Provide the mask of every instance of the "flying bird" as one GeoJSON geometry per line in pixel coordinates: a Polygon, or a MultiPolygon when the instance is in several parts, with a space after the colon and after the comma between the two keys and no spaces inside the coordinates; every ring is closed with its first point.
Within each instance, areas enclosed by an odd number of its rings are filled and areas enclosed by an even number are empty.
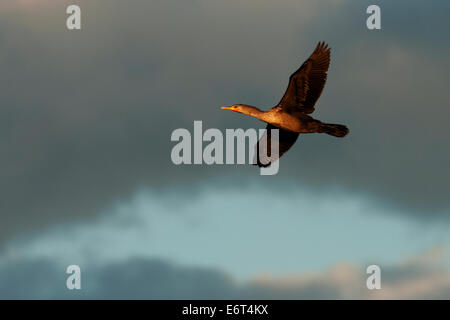
{"type": "Polygon", "coordinates": [[[289,150],[296,141],[300,133],[325,133],[337,137],[343,137],[347,135],[349,130],[345,125],[324,123],[308,115],[315,111],[314,107],[322,92],[327,78],[327,73],[330,62],[330,49],[325,42],[319,42],[311,56],[301,65],[301,67],[290,76],[288,86],[284,95],[278,104],[274,107],[267,111],[263,111],[253,106],[242,104],[237,104],[227,107],[221,108],[249,115],[267,123],[266,132],[264,136],[258,142],[256,148],[256,164],[260,167],[266,167],[276,160],[289,150]],[[273,143],[271,136],[271,129],[279,129],[278,156],[272,155],[270,151],[273,143]],[[258,152],[261,148],[263,152],[258,152]]]}

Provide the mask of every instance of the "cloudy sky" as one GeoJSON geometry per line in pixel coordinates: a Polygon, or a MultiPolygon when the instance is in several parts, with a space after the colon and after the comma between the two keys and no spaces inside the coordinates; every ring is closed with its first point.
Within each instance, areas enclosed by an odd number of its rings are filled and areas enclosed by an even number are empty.
{"type": "Polygon", "coordinates": [[[300,1],[236,0],[142,0],[118,1],[19,0],[0,3],[0,298],[193,298],[317,298],[321,299],[450,298],[450,170],[449,127],[450,83],[449,2],[317,0],[300,1]],[[324,135],[303,135],[281,161],[278,175],[260,177],[258,169],[249,165],[174,165],[170,160],[172,131],[181,127],[193,132],[193,122],[201,119],[204,128],[264,128],[259,121],[221,110],[219,106],[244,103],[267,109],[278,103],[287,85],[288,76],[310,55],[318,41],[324,40],[332,49],[328,81],[313,115],[326,122],[347,124],[351,133],[343,140],[324,135]],[[372,264],[381,266],[383,289],[373,291],[366,289],[366,267],[372,264]],[[81,6],[82,30],[69,31],[66,27],[66,7],[72,3],[81,6]],[[66,290],[67,265],[79,264],[82,274],[82,290],[66,290]],[[366,9],[371,3],[381,6],[381,30],[371,31],[366,28],[366,9]]]}

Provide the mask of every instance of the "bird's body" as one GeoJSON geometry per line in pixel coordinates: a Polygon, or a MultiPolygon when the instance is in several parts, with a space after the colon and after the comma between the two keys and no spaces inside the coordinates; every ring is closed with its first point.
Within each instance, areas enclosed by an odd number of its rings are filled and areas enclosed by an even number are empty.
{"type": "Polygon", "coordinates": [[[264,122],[269,123],[280,129],[288,130],[288,131],[300,133],[311,133],[316,132],[319,126],[320,122],[316,120],[310,116],[299,111],[293,110],[290,112],[286,112],[281,108],[273,108],[266,112],[262,112],[260,117],[257,118],[264,122]]]}
{"type": "MultiPolygon", "coordinates": [[[[346,126],[337,124],[327,124],[313,118],[309,114],[313,112],[315,104],[320,96],[325,84],[327,77],[327,72],[330,61],[330,50],[326,44],[319,42],[313,54],[302,65],[298,70],[291,75],[288,87],[280,102],[274,107],[267,111],[262,111],[256,107],[242,104],[238,104],[228,107],[222,107],[222,108],[246,114],[267,123],[267,129],[279,129],[279,148],[278,157],[287,151],[296,141],[300,133],[326,133],[338,137],[344,137],[349,131],[346,126]]],[[[258,143],[257,148],[265,147],[266,155],[267,159],[262,162],[260,158],[256,159],[259,166],[267,166],[278,158],[271,155],[270,150],[270,139],[265,140],[267,144],[260,142],[267,137],[263,137],[258,143]]],[[[267,130],[266,134],[270,135],[270,130],[267,130]]],[[[259,152],[255,153],[260,156],[259,152]]]]}

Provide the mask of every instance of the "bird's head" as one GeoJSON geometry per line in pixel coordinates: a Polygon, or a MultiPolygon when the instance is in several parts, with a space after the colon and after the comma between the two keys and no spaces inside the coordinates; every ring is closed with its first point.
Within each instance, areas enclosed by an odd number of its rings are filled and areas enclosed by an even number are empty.
{"type": "Polygon", "coordinates": [[[257,108],[252,106],[240,104],[236,104],[234,105],[225,107],[221,107],[221,109],[229,110],[245,114],[252,116],[255,116],[262,112],[257,108]]]}

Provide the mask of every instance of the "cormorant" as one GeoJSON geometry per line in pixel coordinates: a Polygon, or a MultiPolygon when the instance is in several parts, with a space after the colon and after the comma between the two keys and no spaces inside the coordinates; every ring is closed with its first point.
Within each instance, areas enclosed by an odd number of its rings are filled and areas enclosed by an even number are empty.
{"type": "Polygon", "coordinates": [[[277,158],[271,155],[270,150],[271,146],[270,129],[279,129],[279,150],[278,159],[294,144],[298,137],[299,133],[325,133],[337,137],[343,137],[347,135],[349,130],[345,125],[324,123],[309,116],[315,110],[314,106],[321,94],[327,78],[327,72],[330,61],[330,49],[325,42],[319,42],[311,56],[303,63],[299,69],[290,76],[289,83],[286,91],[280,102],[274,107],[267,111],[263,111],[253,106],[242,104],[238,104],[221,108],[249,115],[267,123],[266,132],[257,144],[256,163],[259,167],[264,167],[268,166],[277,159],[277,158]],[[258,155],[260,148],[266,148],[265,152],[261,155],[266,157],[262,162],[258,155]]]}

